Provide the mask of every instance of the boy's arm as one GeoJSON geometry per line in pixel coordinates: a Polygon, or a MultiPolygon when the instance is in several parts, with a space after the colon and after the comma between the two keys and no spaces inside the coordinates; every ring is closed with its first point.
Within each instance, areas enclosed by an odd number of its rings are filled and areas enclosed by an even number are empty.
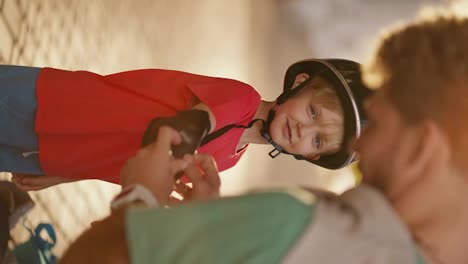
{"type": "Polygon", "coordinates": [[[24,174],[14,173],[12,177],[12,182],[16,184],[16,186],[22,190],[27,191],[37,191],[45,189],[59,184],[72,182],[81,180],[79,179],[73,179],[61,177],[54,176],[40,175],[24,174]]]}

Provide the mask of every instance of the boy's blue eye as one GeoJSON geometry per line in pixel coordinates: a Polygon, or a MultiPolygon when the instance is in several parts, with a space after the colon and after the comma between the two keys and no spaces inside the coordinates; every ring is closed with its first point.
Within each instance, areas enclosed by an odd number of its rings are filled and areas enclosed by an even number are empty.
{"type": "Polygon", "coordinates": [[[314,145],[316,149],[319,149],[322,143],[322,141],[320,135],[316,135],[314,139],[314,145]]]}
{"type": "Polygon", "coordinates": [[[317,115],[317,112],[314,106],[313,105],[309,105],[309,108],[312,119],[315,120],[317,115]]]}

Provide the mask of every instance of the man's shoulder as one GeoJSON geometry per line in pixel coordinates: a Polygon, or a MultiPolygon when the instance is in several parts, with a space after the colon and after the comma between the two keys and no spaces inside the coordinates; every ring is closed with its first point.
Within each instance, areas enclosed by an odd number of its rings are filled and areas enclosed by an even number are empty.
{"type": "Polygon", "coordinates": [[[329,195],[324,196],[316,203],[314,218],[304,232],[302,237],[297,243],[286,259],[285,263],[300,263],[300,260],[309,257],[319,258],[325,263],[370,263],[413,263],[416,253],[410,234],[388,202],[382,194],[371,187],[364,185],[337,196],[329,195]]]}

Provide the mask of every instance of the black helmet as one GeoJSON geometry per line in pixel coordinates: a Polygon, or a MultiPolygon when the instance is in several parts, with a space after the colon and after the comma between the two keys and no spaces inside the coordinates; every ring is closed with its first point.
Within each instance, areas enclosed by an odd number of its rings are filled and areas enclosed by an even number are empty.
{"type": "Polygon", "coordinates": [[[343,168],[355,160],[355,153],[349,151],[348,146],[351,140],[355,137],[359,137],[361,131],[367,120],[363,107],[364,99],[368,97],[372,92],[363,84],[361,79],[360,64],[353,61],[341,59],[308,59],[296,63],[290,66],[286,73],[284,83],[284,91],[277,99],[276,104],[281,104],[304,87],[315,77],[319,76],[332,83],[335,89],[344,110],[344,137],[342,141],[340,149],[335,153],[331,154],[321,155],[319,159],[315,160],[309,159],[301,155],[292,154],[287,152],[280,146],[273,141],[269,132],[269,128],[275,114],[275,110],[270,110],[269,116],[263,127],[262,136],[272,144],[276,148],[268,154],[273,158],[282,153],[293,155],[296,159],[305,160],[325,168],[332,169],[336,169],[343,168]],[[293,84],[297,75],[303,73],[307,73],[310,77],[293,90],[292,88],[293,84]]]}

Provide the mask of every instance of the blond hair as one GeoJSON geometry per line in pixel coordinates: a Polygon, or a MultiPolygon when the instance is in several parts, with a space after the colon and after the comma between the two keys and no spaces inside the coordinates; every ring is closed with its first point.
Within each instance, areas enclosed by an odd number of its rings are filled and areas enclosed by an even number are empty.
{"type": "Polygon", "coordinates": [[[374,87],[383,87],[387,93],[390,100],[401,114],[404,120],[410,123],[416,123],[425,119],[434,120],[444,131],[448,135],[454,154],[455,161],[459,164],[468,152],[468,123],[464,120],[468,110],[468,17],[455,13],[451,10],[431,9],[424,11],[417,20],[405,26],[396,28],[382,37],[370,62],[364,67],[363,78],[367,85],[374,87]]]}
{"type": "Polygon", "coordinates": [[[321,153],[324,154],[330,154],[335,152],[340,148],[343,141],[344,131],[344,112],[339,98],[336,91],[331,83],[325,79],[319,76],[317,76],[312,79],[304,89],[311,89],[314,100],[317,104],[339,115],[339,119],[335,122],[331,122],[328,120],[323,120],[321,126],[331,132],[328,134],[323,134],[324,139],[327,143],[330,149],[327,153],[321,153]]]}

